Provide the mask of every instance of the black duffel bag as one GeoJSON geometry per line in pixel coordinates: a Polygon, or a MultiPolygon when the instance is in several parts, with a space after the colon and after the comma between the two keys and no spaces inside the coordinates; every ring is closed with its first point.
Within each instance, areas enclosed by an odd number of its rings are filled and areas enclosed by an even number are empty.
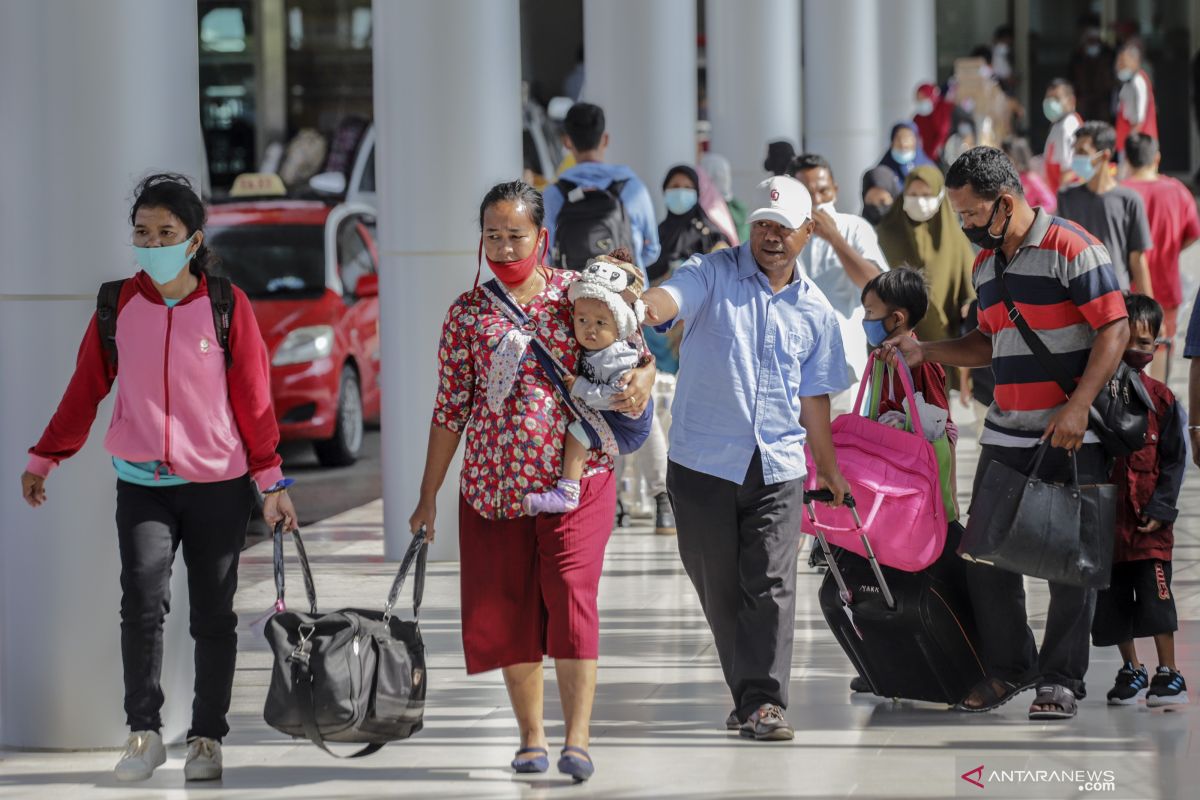
{"type": "Polygon", "coordinates": [[[1080,485],[1075,453],[1068,456],[1072,473],[1068,484],[1051,483],[1040,478],[1040,465],[1051,444],[1047,440],[1039,447],[1025,473],[997,461],[989,462],[972,501],[969,520],[958,550],[962,558],[1049,581],[1083,588],[1102,589],[1109,587],[1114,550],[1117,491],[1115,484],[1080,485]]]}
{"type": "Polygon", "coordinates": [[[427,684],[424,647],[417,620],[424,587],[427,552],[424,528],[415,535],[399,567],[383,611],[346,609],[319,615],[308,560],[298,531],[294,535],[309,604],[309,613],[285,610],[284,593],[283,535],[281,525],[274,531],[274,572],[277,592],[276,611],[264,629],[275,659],[263,716],[273,728],[295,737],[304,737],[333,756],[355,758],[375,753],[388,742],[406,739],[422,729],[427,684]],[[392,617],[392,610],[406,577],[415,562],[412,622],[392,617]],[[362,743],[367,746],[348,756],[339,756],[328,749],[326,742],[362,743]]]}

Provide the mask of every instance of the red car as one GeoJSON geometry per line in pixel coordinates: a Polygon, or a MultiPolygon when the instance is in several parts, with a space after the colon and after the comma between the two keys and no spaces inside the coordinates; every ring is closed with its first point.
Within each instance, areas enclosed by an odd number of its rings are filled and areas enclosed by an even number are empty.
{"type": "Polygon", "coordinates": [[[283,440],[312,440],[318,460],[327,467],[354,464],[362,446],[364,422],[378,420],[380,414],[377,249],[374,237],[374,209],[362,203],[329,204],[313,201],[280,199],[225,203],[211,207],[206,239],[221,261],[216,271],[229,276],[249,296],[271,359],[272,395],[283,440]]]}

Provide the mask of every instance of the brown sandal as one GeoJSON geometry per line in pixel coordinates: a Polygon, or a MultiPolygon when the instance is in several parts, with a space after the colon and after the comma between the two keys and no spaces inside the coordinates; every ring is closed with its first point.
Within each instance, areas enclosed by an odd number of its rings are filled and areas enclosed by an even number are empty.
{"type": "Polygon", "coordinates": [[[955,710],[968,713],[981,713],[991,711],[1003,705],[1026,688],[1026,687],[993,677],[984,679],[975,685],[961,701],[954,706],[955,710]],[[972,699],[978,702],[971,703],[972,699]]]}
{"type": "Polygon", "coordinates": [[[1058,685],[1042,685],[1037,687],[1036,697],[1030,708],[1029,715],[1029,720],[1062,720],[1075,718],[1077,712],[1077,701],[1076,696],[1072,690],[1066,687],[1058,685]],[[1050,710],[1041,709],[1035,710],[1039,706],[1051,706],[1050,710]]]}

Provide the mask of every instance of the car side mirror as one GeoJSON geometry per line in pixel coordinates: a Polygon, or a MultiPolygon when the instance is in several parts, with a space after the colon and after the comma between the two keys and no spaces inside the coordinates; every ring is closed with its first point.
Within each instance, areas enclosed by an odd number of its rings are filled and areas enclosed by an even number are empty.
{"type": "Polygon", "coordinates": [[[355,295],[360,298],[374,297],[378,297],[379,293],[379,277],[377,273],[370,273],[360,277],[355,287],[355,295]]]}

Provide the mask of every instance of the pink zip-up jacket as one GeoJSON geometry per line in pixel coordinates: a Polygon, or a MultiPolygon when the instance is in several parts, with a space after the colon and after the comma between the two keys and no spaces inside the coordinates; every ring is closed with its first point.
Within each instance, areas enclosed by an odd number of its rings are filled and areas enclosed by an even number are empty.
{"type": "Polygon", "coordinates": [[[114,379],[119,378],[114,414],[105,441],[105,449],[114,456],[132,463],[160,461],[173,473],[191,482],[210,483],[234,479],[249,472],[261,490],[270,488],[283,478],[277,449],[279,434],[271,399],[268,354],[247,296],[234,286],[234,307],[229,336],[233,364],[227,369],[214,326],[206,279],[202,275],[197,290],[169,309],[149,277],[141,271],[123,286],[117,314],[118,370],[112,370],[102,344],[94,313],[79,350],[76,369],[58,408],[38,443],[31,450],[27,471],[43,477],[84,446],[100,402],[110,393],[114,379]]]}

